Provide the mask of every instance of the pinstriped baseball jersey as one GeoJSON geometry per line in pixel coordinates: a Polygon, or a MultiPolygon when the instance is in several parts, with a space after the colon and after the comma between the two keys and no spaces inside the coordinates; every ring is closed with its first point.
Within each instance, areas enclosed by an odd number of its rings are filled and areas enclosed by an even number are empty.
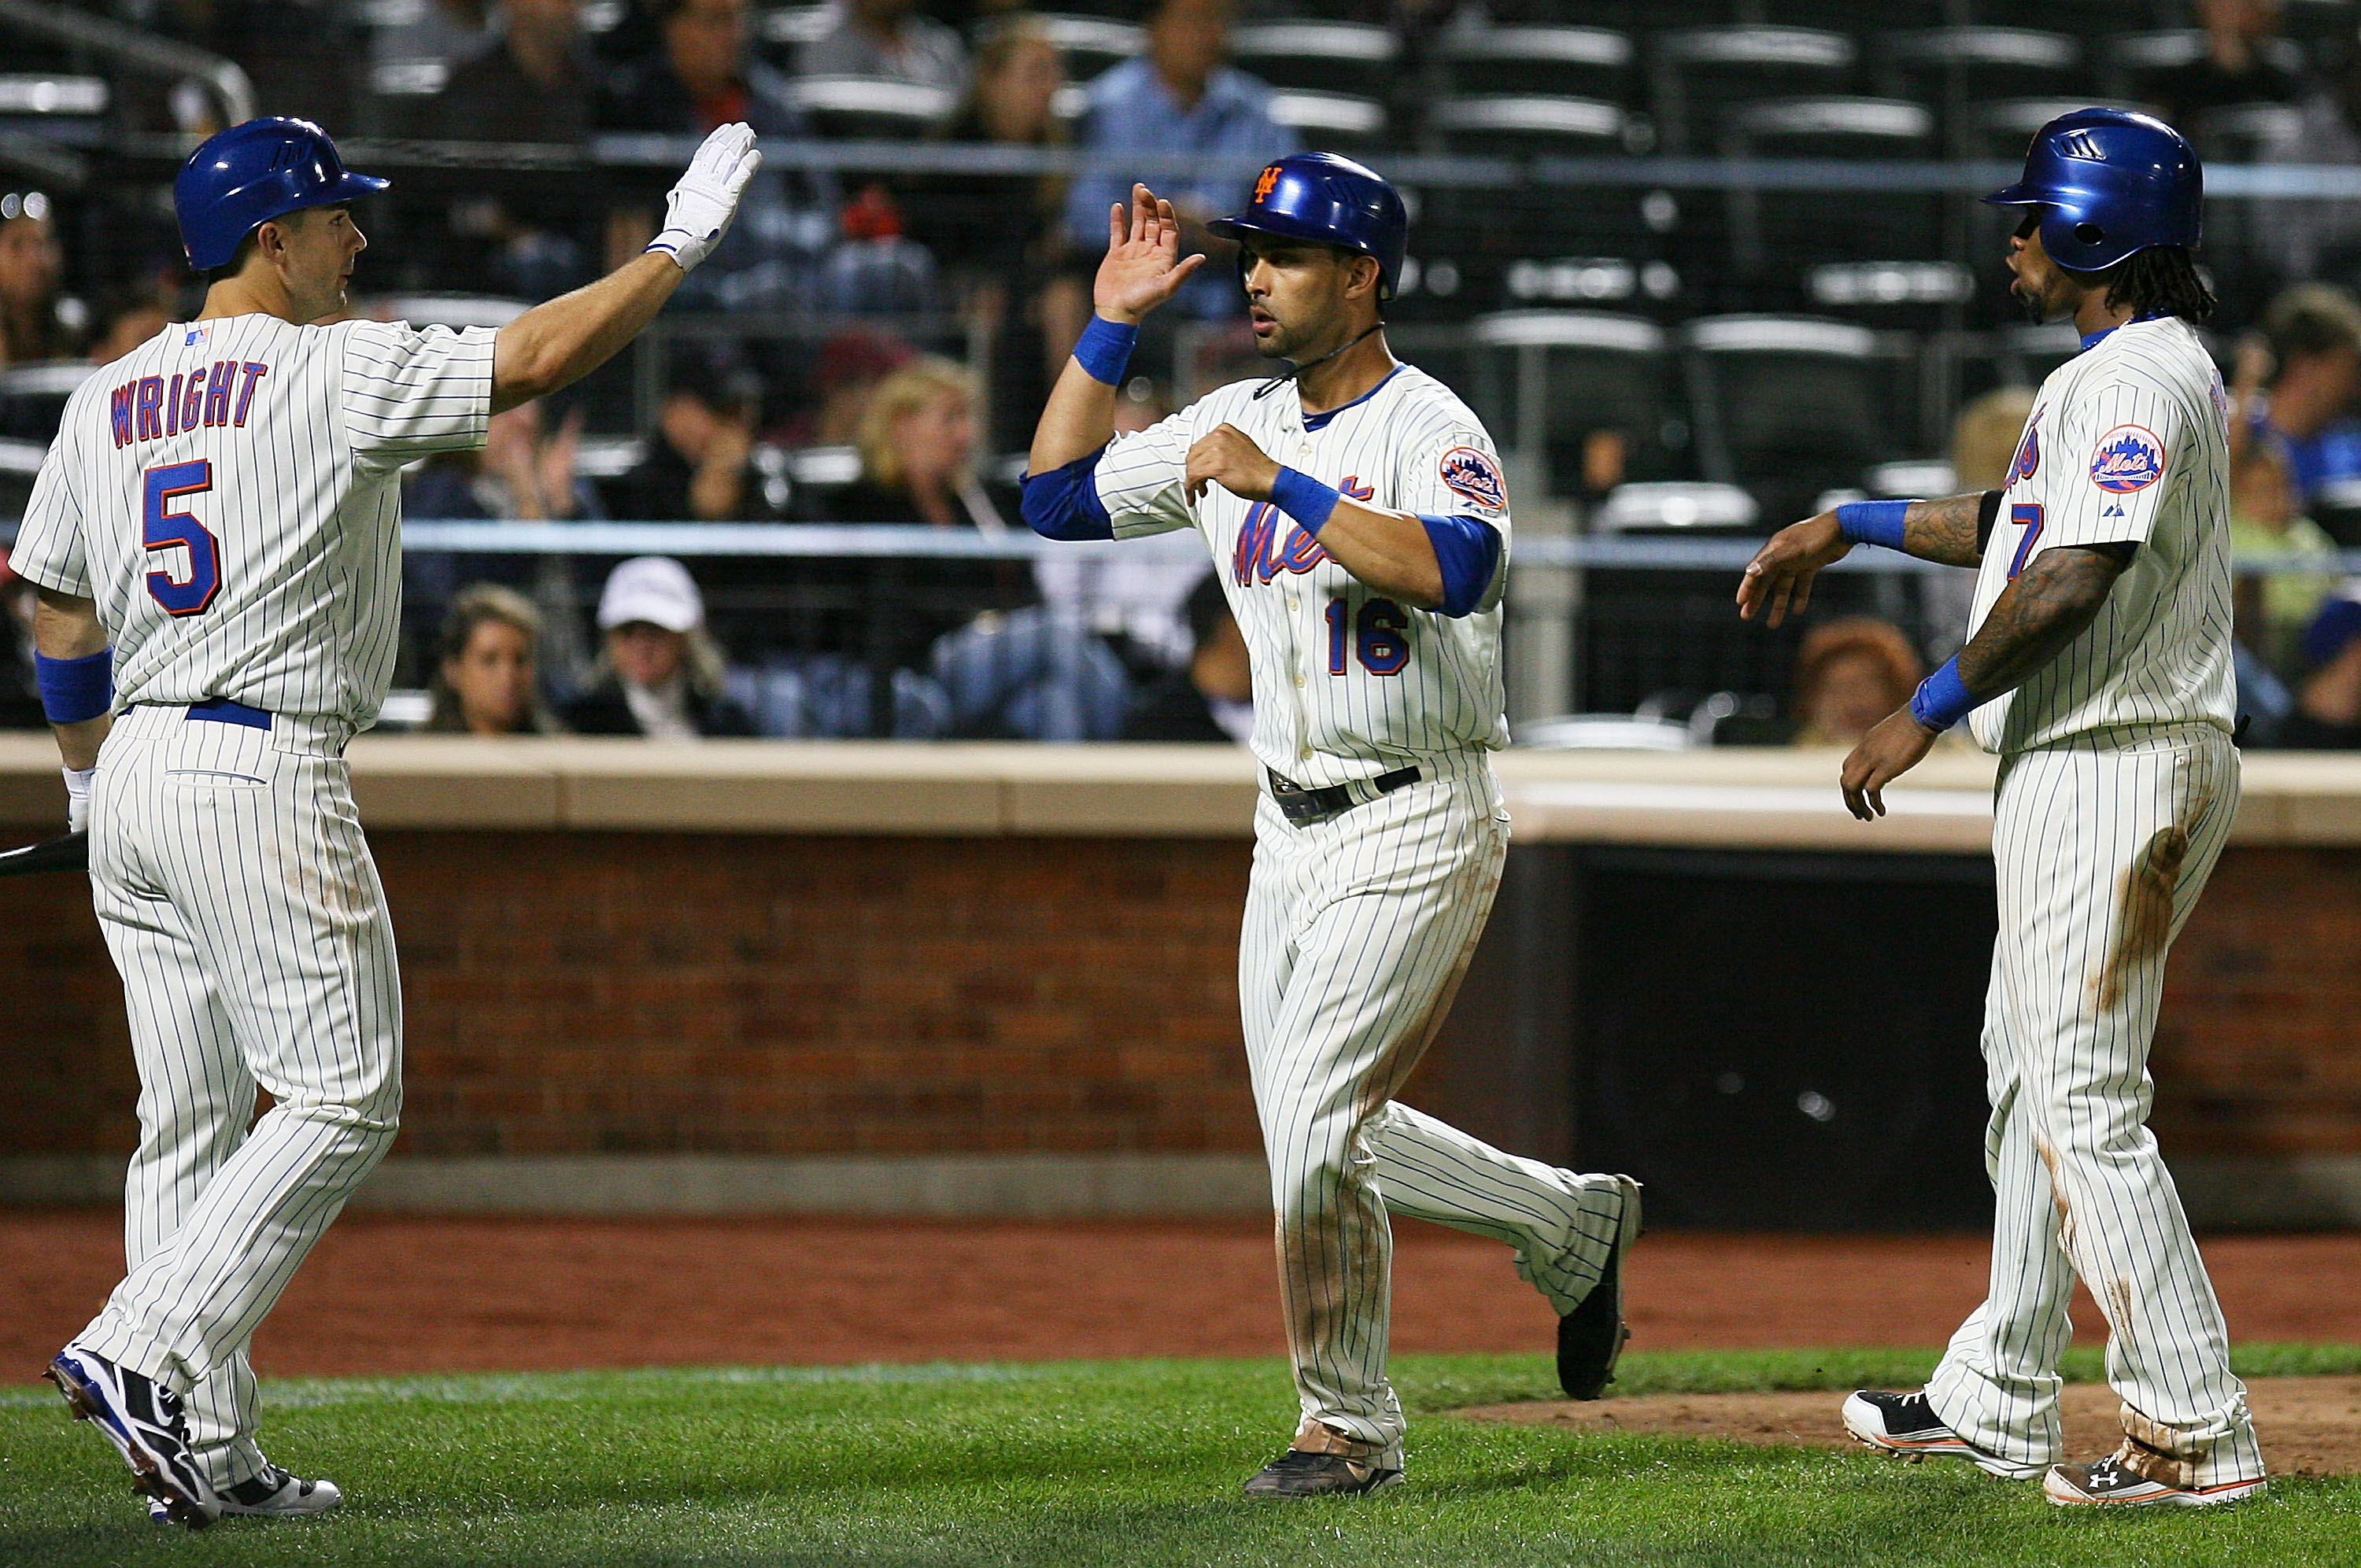
{"type": "Polygon", "coordinates": [[[2227,400],[2219,374],[2190,323],[2169,318],[2126,323],[2052,373],[2041,387],[2012,466],[2004,502],[1980,570],[1970,635],[2035,554],[2058,546],[2135,541],[2140,547],[2090,628],[2022,685],[1976,710],[1971,722],[1977,740],[1988,751],[2015,752],[2093,730],[2194,722],[2232,729],[2235,718],[2228,512],[2227,400]]]}
{"type": "Polygon", "coordinates": [[[36,483],[10,564],[19,573],[54,590],[92,598],[114,643],[117,703],[185,704],[222,696],[272,712],[366,727],[374,721],[395,662],[400,601],[399,468],[422,455],[484,444],[495,333],[362,321],[316,328],[251,314],[174,325],[87,381],[71,398],[36,483]]]}
{"type": "Polygon", "coordinates": [[[1454,393],[1425,373],[1405,364],[1356,403],[1308,418],[1293,385],[1257,400],[1257,380],[1228,385],[1148,430],[1115,441],[1097,461],[1093,482],[1119,539],[1193,527],[1202,532],[1251,654],[1255,712],[1253,749],[1264,764],[1307,787],[1323,787],[1447,754],[1496,750],[1508,742],[1499,655],[1500,601],[1507,568],[1510,511],[1498,458],[1480,422],[1454,393]],[[1431,515],[1470,515],[1496,528],[1504,543],[1493,578],[1474,614],[1454,619],[1377,595],[1332,561],[1320,543],[1268,502],[1250,502],[1214,486],[1192,503],[1185,493],[1186,457],[1191,444],[1228,422],[1278,461],[1376,506],[1431,515]]]}

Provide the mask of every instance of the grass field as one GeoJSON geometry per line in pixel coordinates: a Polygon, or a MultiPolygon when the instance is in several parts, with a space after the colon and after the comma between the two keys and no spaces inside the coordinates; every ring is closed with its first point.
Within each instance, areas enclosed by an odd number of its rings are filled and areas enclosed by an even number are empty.
{"type": "MultiPolygon", "coordinates": [[[[267,1436],[275,1460],[341,1483],[349,1499],[335,1514],[298,1523],[230,1519],[201,1534],[150,1525],[104,1441],[68,1421],[47,1387],[0,1390],[0,1564],[1351,1564],[1356,1568],[1506,1564],[2331,1564],[2361,1562],[2361,1479],[2279,1481],[2267,1499],[2220,1512],[2094,1518],[2047,1507],[2036,1490],[1949,1465],[1901,1466],[1870,1455],[1474,1423],[1438,1413],[1477,1403],[1555,1394],[1542,1357],[1415,1357],[1398,1361],[1397,1378],[1414,1412],[1410,1485],[1374,1497],[1299,1506],[1242,1503],[1235,1486],[1287,1439],[1293,1401],[1277,1361],[730,1369],[271,1383],[267,1436]]],[[[1620,1392],[1913,1386],[1933,1364],[1931,1352],[1635,1354],[1626,1360],[1620,1392]]],[[[2361,1372],[2361,1347],[2246,1347],[2238,1361],[2246,1375],[2361,1372]]],[[[2079,1352],[2069,1375],[2095,1376],[2096,1354],[2079,1352]]]]}

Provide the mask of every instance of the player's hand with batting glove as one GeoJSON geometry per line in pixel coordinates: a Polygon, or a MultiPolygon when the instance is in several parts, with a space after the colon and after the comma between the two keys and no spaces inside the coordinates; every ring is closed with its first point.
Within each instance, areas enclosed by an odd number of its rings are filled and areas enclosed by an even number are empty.
{"type": "Polygon", "coordinates": [[[1828,511],[1779,531],[1761,548],[1743,572],[1736,598],[1741,618],[1752,620],[1767,610],[1767,625],[1779,627],[1789,613],[1802,614],[1808,603],[1816,573],[1847,555],[1854,544],[1840,530],[1834,511],[1828,511]]]}
{"type": "Polygon", "coordinates": [[[76,833],[87,830],[92,786],[95,769],[75,769],[68,767],[62,770],[69,803],[69,830],[76,833]]]}
{"type": "Polygon", "coordinates": [[[720,126],[707,137],[678,182],[667,195],[664,226],[645,249],[664,252],[686,272],[695,269],[719,244],[734,220],[742,193],[762,162],[754,131],[743,122],[720,126]]]}
{"type": "Polygon", "coordinates": [[[1120,203],[1110,206],[1109,247],[1093,281],[1093,306],[1096,315],[1116,323],[1136,325],[1146,314],[1170,299],[1206,258],[1202,254],[1180,257],[1181,223],[1170,201],[1156,198],[1145,184],[1134,184],[1129,213],[1120,203]]]}
{"type": "Polygon", "coordinates": [[[1186,459],[1186,494],[1192,503],[1202,499],[1209,486],[1217,484],[1233,494],[1249,501],[1269,500],[1282,466],[1264,453],[1250,437],[1226,422],[1192,444],[1186,459]]]}

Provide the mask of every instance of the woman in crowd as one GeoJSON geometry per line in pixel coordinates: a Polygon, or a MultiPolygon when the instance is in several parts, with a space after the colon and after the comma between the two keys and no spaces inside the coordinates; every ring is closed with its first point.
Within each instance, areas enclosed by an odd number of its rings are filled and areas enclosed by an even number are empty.
{"type": "Polygon", "coordinates": [[[722,690],[724,665],[721,652],[706,630],[702,596],[681,563],[666,557],[644,556],[623,561],[613,569],[602,591],[597,619],[606,641],[592,686],[567,707],[566,718],[574,729],[583,734],[641,735],[655,740],[693,740],[708,736],[750,736],[756,733],[751,717],[722,690]]]}
{"type": "Polygon", "coordinates": [[[1878,723],[1910,700],[1926,671],[1905,634],[1891,623],[1867,617],[1848,617],[1816,626],[1802,638],[1797,653],[1790,708],[1796,722],[1795,745],[1851,748],[1878,723]]]}
{"type": "Polygon", "coordinates": [[[537,655],[543,627],[541,615],[530,601],[510,588],[492,584],[474,584],[456,595],[440,633],[440,656],[432,686],[433,709],[425,729],[434,732],[497,736],[558,733],[564,729],[544,704],[537,682],[537,655]]]}

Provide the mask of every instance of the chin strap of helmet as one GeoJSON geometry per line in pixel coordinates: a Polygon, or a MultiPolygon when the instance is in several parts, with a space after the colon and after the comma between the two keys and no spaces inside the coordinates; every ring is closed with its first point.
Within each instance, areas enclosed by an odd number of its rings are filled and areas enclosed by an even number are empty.
{"type": "Polygon", "coordinates": [[[1310,361],[1300,364],[1290,363],[1290,368],[1267,380],[1253,395],[1254,400],[1258,400],[1301,377],[1304,373],[1343,354],[1382,329],[1385,323],[1381,320],[1344,345],[1310,361]]]}

